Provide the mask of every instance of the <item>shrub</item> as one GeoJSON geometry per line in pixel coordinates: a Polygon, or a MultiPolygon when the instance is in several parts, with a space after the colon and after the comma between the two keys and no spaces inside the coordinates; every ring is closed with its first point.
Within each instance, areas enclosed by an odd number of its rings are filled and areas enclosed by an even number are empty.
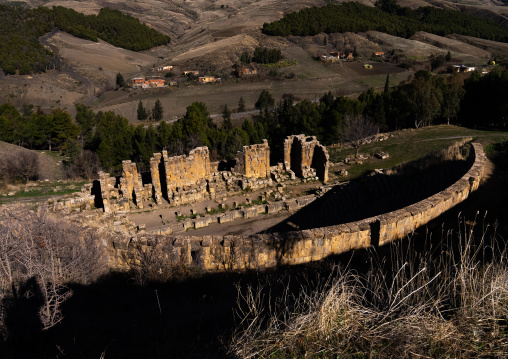
{"type": "MultiPolygon", "coordinates": [[[[105,253],[96,231],[86,230],[76,225],[49,216],[43,212],[38,214],[21,207],[14,207],[0,213],[0,297],[3,297],[2,304],[6,311],[22,310],[23,306],[30,304],[37,307],[40,321],[43,329],[47,329],[62,321],[61,304],[73,294],[66,286],[70,282],[86,284],[96,280],[105,270],[105,253]]],[[[21,323],[11,323],[10,330],[23,330],[21,323]]],[[[0,334],[8,334],[2,326],[3,322],[0,313],[0,334]]]]}
{"type": "Polygon", "coordinates": [[[12,153],[3,155],[0,159],[0,171],[3,175],[5,180],[12,182],[21,181],[27,182],[30,180],[37,180],[39,176],[39,157],[36,152],[25,150],[21,150],[12,153]]]}

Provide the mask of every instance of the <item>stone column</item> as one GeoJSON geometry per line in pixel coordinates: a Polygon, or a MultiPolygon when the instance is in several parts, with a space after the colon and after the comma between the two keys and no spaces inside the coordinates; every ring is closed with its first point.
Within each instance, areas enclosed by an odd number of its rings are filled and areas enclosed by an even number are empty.
{"type": "Polygon", "coordinates": [[[265,148],[266,173],[266,177],[270,178],[270,148],[266,139],[263,139],[263,144],[265,148]]]}
{"type": "Polygon", "coordinates": [[[150,169],[155,198],[156,204],[161,204],[163,200],[162,193],[161,183],[160,178],[159,166],[161,162],[162,154],[160,153],[154,153],[152,158],[150,160],[150,169]]]}
{"type": "Polygon", "coordinates": [[[109,174],[102,171],[98,172],[99,176],[100,190],[101,193],[104,211],[106,213],[110,213],[111,211],[111,207],[109,201],[109,193],[110,189],[108,187],[109,183],[109,174]]]}
{"type": "Polygon", "coordinates": [[[294,138],[294,134],[293,136],[288,136],[284,142],[284,169],[288,172],[291,168],[291,149],[293,142],[294,138]]]}
{"type": "Polygon", "coordinates": [[[121,185],[121,189],[123,193],[123,197],[128,199],[132,199],[132,195],[134,188],[134,181],[137,181],[137,170],[134,164],[129,160],[123,160],[122,163],[123,170],[122,173],[122,177],[120,181],[121,185]]]}

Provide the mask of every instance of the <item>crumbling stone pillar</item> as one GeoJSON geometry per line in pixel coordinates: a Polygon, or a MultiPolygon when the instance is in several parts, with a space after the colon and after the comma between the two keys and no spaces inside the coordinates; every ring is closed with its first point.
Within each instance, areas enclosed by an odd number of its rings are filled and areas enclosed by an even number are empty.
{"type": "Polygon", "coordinates": [[[98,172],[99,176],[100,189],[104,211],[106,213],[110,213],[114,210],[112,206],[110,201],[113,196],[115,182],[116,182],[115,178],[110,176],[109,174],[102,171],[98,172]]]}
{"type": "Polygon", "coordinates": [[[152,158],[150,160],[150,169],[153,188],[154,192],[155,200],[157,204],[161,204],[163,200],[161,184],[159,166],[161,162],[162,154],[160,153],[154,153],[152,158]]]}
{"type": "Polygon", "coordinates": [[[249,146],[244,146],[242,151],[238,151],[236,158],[236,164],[232,171],[243,175],[247,177],[264,178],[268,177],[270,173],[270,150],[267,139],[264,139],[262,144],[257,144],[249,146]]]}
{"type": "Polygon", "coordinates": [[[120,190],[122,191],[123,197],[129,200],[133,200],[136,205],[140,208],[143,208],[142,199],[142,190],[143,192],[142,182],[138,173],[136,163],[134,163],[129,160],[122,161],[123,170],[122,173],[122,177],[120,180],[120,190]]]}
{"type": "Polygon", "coordinates": [[[318,142],[314,148],[314,152],[312,156],[312,160],[311,167],[316,170],[316,174],[322,182],[328,182],[329,178],[329,169],[330,163],[329,158],[329,154],[325,146],[322,145],[318,142]]]}
{"type": "Polygon", "coordinates": [[[287,172],[290,170],[294,172],[296,176],[303,178],[315,177],[316,174],[324,182],[328,181],[329,156],[325,146],[322,146],[317,140],[315,136],[306,136],[302,134],[287,137],[284,143],[284,166],[287,172]]]}
{"type": "Polygon", "coordinates": [[[284,169],[287,171],[291,170],[291,148],[293,143],[294,137],[295,136],[290,136],[285,139],[284,144],[284,169]]]}

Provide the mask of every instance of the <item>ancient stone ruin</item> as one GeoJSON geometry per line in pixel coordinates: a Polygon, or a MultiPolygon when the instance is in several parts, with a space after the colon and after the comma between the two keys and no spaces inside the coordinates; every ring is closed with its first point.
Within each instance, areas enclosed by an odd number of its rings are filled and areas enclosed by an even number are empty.
{"type": "Polygon", "coordinates": [[[471,193],[478,189],[481,180],[486,159],[481,145],[473,143],[469,160],[469,169],[459,180],[444,190],[418,202],[391,212],[344,224],[292,231],[249,235],[204,236],[200,237],[194,236],[178,237],[141,235],[132,240],[121,240],[114,243],[112,256],[119,258],[115,262],[120,269],[131,261],[136,261],[138,251],[149,248],[154,241],[166,241],[171,245],[166,254],[187,266],[196,266],[204,270],[217,271],[232,269],[259,269],[283,265],[301,264],[320,260],[328,256],[342,253],[355,249],[366,248],[373,245],[380,246],[405,237],[417,229],[468,198],[471,193]]]}
{"type": "Polygon", "coordinates": [[[232,169],[219,172],[219,162],[210,162],[210,154],[207,147],[199,147],[190,151],[188,155],[169,157],[166,151],[154,154],[150,161],[150,174],[142,174],[138,172],[136,164],[128,160],[122,163],[123,169],[121,177],[115,178],[104,172],[99,172],[99,188],[95,192],[95,202],[107,213],[130,210],[132,208],[143,209],[148,202],[151,207],[158,205],[180,205],[235,194],[248,189],[253,190],[267,187],[280,180],[284,171],[290,173],[290,178],[298,177],[305,181],[321,179],[325,183],[328,179],[329,156],[325,147],[319,144],[314,136],[299,135],[287,137],[284,146],[284,163],[270,167],[270,149],[266,139],[263,143],[243,147],[242,151],[238,151],[232,169]]]}
{"type": "MultiPolygon", "coordinates": [[[[128,218],[128,210],[148,204],[153,205],[175,203],[205,196],[212,198],[228,191],[237,191],[248,186],[267,186],[271,181],[279,187],[281,179],[313,172],[325,174],[329,164],[323,160],[324,166],[317,169],[312,166],[328,157],[325,149],[312,139],[304,136],[290,136],[286,142],[286,163],[268,167],[269,149],[267,143],[246,147],[238,153],[237,162],[231,171],[217,171],[218,165],[209,161],[208,149],[198,148],[187,155],[169,158],[166,153],[155,154],[151,162],[151,179],[137,172],[136,165],[129,161],[123,163],[123,174],[118,179],[101,172],[100,181],[84,186],[80,197],[53,202],[53,210],[65,213],[82,211],[103,206],[105,214],[100,209],[79,215],[99,226],[111,228],[118,235],[108,242],[110,266],[122,271],[139,262],[139,251],[150,251],[156,241],[167,243],[165,255],[186,266],[192,266],[211,271],[234,269],[256,269],[284,265],[300,264],[320,260],[330,255],[340,254],[353,249],[380,246],[405,237],[463,201],[479,187],[486,159],[481,145],[473,143],[462,175],[450,185],[431,196],[391,211],[340,224],[319,226],[306,229],[295,228],[284,232],[271,231],[248,235],[178,236],[169,233],[151,234],[137,228],[138,232],[124,231],[128,227],[133,228],[133,224],[128,218]],[[188,172],[168,174],[168,169],[188,172]]],[[[184,222],[183,226],[200,227],[213,220],[223,223],[239,218],[250,218],[260,213],[275,214],[284,208],[291,213],[316,201],[315,197],[303,196],[225,212],[217,218],[207,216],[184,222]]]]}
{"type": "Polygon", "coordinates": [[[297,177],[304,178],[304,179],[317,177],[324,182],[328,182],[329,156],[325,146],[321,145],[315,136],[306,136],[302,134],[300,135],[294,135],[287,137],[284,143],[284,166],[287,171],[293,171],[297,177]]]}

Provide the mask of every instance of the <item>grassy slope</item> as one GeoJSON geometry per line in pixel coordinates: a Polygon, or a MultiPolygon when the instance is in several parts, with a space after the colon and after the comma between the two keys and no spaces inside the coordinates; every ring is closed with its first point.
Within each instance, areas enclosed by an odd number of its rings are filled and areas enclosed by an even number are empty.
{"type": "MultiPolygon", "coordinates": [[[[85,182],[62,182],[65,178],[65,174],[61,164],[62,158],[59,152],[37,151],[39,155],[39,170],[41,181],[31,182],[27,184],[19,184],[12,186],[8,186],[4,188],[0,186],[2,192],[16,194],[0,196],[0,203],[4,203],[22,199],[25,201],[36,201],[42,197],[55,196],[62,195],[74,192],[80,191],[81,187],[85,182]]],[[[8,143],[0,141],[0,157],[13,153],[30,150],[8,143]]]]}
{"type": "MultiPolygon", "coordinates": [[[[473,140],[482,144],[487,154],[493,151],[491,144],[502,142],[508,140],[508,132],[483,131],[475,130],[454,126],[441,125],[417,129],[404,130],[391,133],[394,136],[384,141],[366,144],[360,148],[360,153],[371,155],[371,158],[358,165],[340,167],[347,169],[350,175],[347,179],[352,179],[375,169],[384,169],[389,168],[416,160],[439,150],[447,148],[455,142],[465,137],[473,138],[473,140]],[[390,157],[384,160],[377,159],[372,155],[382,151],[388,153],[390,157]]],[[[328,147],[331,161],[335,163],[343,161],[347,157],[354,157],[354,151],[352,148],[328,147]]]]}

